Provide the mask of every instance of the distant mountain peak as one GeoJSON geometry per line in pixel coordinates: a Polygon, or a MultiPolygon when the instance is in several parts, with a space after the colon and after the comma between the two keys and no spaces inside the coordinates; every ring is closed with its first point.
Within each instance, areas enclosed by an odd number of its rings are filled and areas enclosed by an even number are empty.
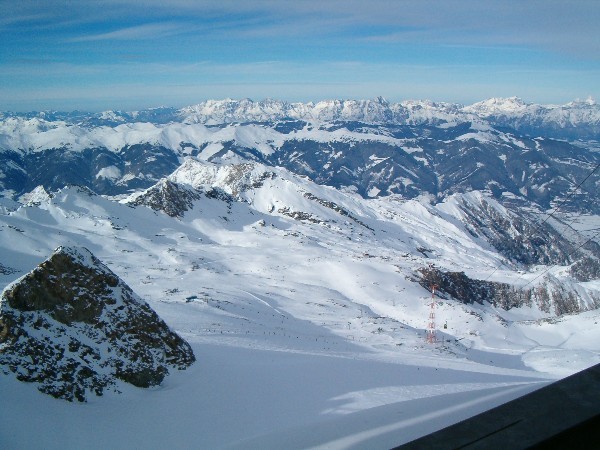
{"type": "Polygon", "coordinates": [[[502,98],[492,98],[475,103],[463,109],[469,112],[474,112],[485,117],[494,114],[502,113],[509,114],[522,113],[527,107],[532,105],[525,102],[520,97],[512,96],[514,97],[502,98]]]}
{"type": "Polygon", "coordinates": [[[597,105],[596,100],[591,96],[589,96],[584,100],[577,99],[564,105],[564,106],[571,107],[593,107],[597,105]]]}
{"type": "Polygon", "coordinates": [[[19,199],[20,202],[27,205],[38,205],[45,202],[50,200],[55,196],[52,194],[47,192],[43,185],[38,185],[35,189],[28,193],[22,195],[19,199]]]}

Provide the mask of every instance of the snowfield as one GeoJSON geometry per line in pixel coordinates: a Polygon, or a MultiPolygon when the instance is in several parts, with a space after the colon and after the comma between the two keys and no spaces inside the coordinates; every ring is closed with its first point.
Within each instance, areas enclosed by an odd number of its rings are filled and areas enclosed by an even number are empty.
{"type": "MultiPolygon", "coordinates": [[[[8,376],[0,376],[0,441],[4,448],[257,448],[391,448],[539,388],[555,380],[600,362],[600,313],[596,310],[556,318],[534,306],[503,310],[490,305],[464,304],[452,299],[436,299],[437,344],[425,343],[431,293],[415,282],[415,270],[431,263],[482,279],[493,272],[494,280],[524,284],[538,275],[534,272],[521,274],[501,264],[504,260],[488,243],[467,233],[451,200],[435,207],[422,200],[403,201],[392,197],[368,200],[319,185],[281,170],[254,165],[242,173],[190,159],[169,178],[197,189],[218,188],[232,198],[202,197],[179,219],[146,207],[117,202],[71,186],[55,193],[52,199],[38,191],[29,207],[0,209],[1,288],[40,264],[59,245],[85,246],[155,309],[161,318],[191,344],[198,361],[186,371],[172,372],[160,387],[144,390],[121,385],[122,394],[109,393],[81,405],[53,399],[8,376]],[[276,176],[264,177],[265,169],[276,176]]],[[[582,292],[599,293],[600,281],[578,284],[582,292]]],[[[562,267],[554,267],[549,273],[560,278],[562,267]]]]}

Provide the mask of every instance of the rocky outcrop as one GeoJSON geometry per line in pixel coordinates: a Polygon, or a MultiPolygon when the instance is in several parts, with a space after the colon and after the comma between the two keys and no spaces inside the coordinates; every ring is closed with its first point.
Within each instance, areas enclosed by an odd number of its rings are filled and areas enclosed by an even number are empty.
{"type": "Polygon", "coordinates": [[[507,310],[513,307],[527,306],[531,306],[532,302],[532,295],[531,291],[524,291],[515,289],[508,284],[503,283],[472,279],[467,276],[464,272],[446,272],[433,267],[419,269],[420,276],[418,280],[419,284],[429,290],[432,286],[436,286],[436,292],[442,296],[448,295],[464,303],[469,304],[477,303],[480,304],[489,303],[507,310]]]}
{"type": "Polygon", "coordinates": [[[373,229],[358,219],[347,210],[333,202],[319,198],[311,193],[307,192],[303,194],[304,198],[305,198],[316,202],[352,220],[358,224],[372,231],[374,231],[373,229]]]}
{"type": "Polygon", "coordinates": [[[39,390],[55,397],[71,401],[85,401],[90,393],[101,395],[107,389],[118,390],[118,382],[122,381],[138,387],[148,387],[160,384],[171,369],[185,369],[195,361],[191,347],[162,321],[146,302],[141,299],[122,281],[85,248],[70,248],[60,247],[50,257],[31,272],[10,285],[3,291],[0,303],[0,372],[15,375],[18,380],[36,383],[39,390]]]}
{"type": "Polygon", "coordinates": [[[172,217],[183,217],[184,213],[193,207],[193,202],[201,198],[200,193],[193,189],[182,186],[167,179],[163,179],[156,184],[131,200],[128,203],[134,206],[144,205],[149,207],[156,211],[162,211],[172,217]]]}
{"type": "Polygon", "coordinates": [[[545,277],[542,283],[527,289],[517,288],[509,284],[469,278],[464,272],[456,272],[444,271],[432,266],[418,269],[418,277],[416,281],[422,286],[429,290],[432,286],[436,286],[436,292],[441,298],[451,297],[465,304],[477,303],[482,305],[486,303],[507,310],[512,308],[536,306],[540,311],[558,316],[565,314],[576,313],[587,310],[600,308],[600,297],[597,291],[590,291],[585,294],[585,299],[575,288],[566,286],[550,276],[545,277]]]}
{"type": "Polygon", "coordinates": [[[138,194],[133,195],[128,199],[124,201],[131,206],[146,206],[156,211],[161,211],[171,217],[182,218],[186,212],[194,208],[194,202],[204,199],[208,199],[219,200],[226,203],[230,209],[232,204],[237,199],[219,187],[208,187],[200,186],[196,188],[191,186],[174,182],[164,178],[155,185],[138,194]]]}

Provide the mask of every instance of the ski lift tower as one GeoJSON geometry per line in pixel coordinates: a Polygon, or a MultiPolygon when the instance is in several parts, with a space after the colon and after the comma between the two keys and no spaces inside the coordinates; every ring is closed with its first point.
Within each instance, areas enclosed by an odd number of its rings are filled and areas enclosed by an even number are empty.
{"type": "Polygon", "coordinates": [[[435,291],[437,286],[433,285],[431,287],[431,299],[429,316],[428,327],[426,331],[426,341],[431,344],[435,344],[437,340],[436,336],[435,313],[435,291]]]}

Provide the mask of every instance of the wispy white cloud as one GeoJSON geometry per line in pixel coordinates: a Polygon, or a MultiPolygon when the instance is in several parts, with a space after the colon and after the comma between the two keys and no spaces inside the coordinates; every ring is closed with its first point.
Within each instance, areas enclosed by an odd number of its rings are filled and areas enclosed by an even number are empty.
{"type": "Polygon", "coordinates": [[[37,22],[50,20],[52,17],[52,15],[45,13],[31,13],[33,14],[19,15],[5,15],[0,17],[0,28],[4,27],[15,26],[22,26],[37,22]]]}
{"type": "Polygon", "coordinates": [[[142,40],[159,38],[182,33],[184,28],[181,24],[171,23],[151,23],[141,25],[123,28],[107,32],[94,34],[86,34],[68,39],[68,42],[83,42],[94,41],[117,40],[142,40]]]}
{"type": "Polygon", "coordinates": [[[600,17],[600,3],[596,0],[579,0],[570,2],[563,0],[421,0],[417,1],[397,0],[266,0],[222,1],[206,0],[125,0],[83,1],[63,0],[0,2],[0,24],[26,23],[32,19],[41,20],[48,26],[48,17],[52,17],[54,24],[93,23],[110,27],[114,22],[125,26],[116,29],[73,38],[85,41],[139,39],[150,39],[154,35],[169,36],[175,33],[175,24],[189,23],[204,24],[208,33],[226,29],[231,36],[243,38],[252,37],[281,38],[342,35],[351,41],[353,32],[359,39],[368,36],[381,42],[405,42],[416,39],[424,43],[438,43],[442,39],[449,44],[521,45],[600,59],[600,31],[598,24],[600,17]]]}
{"type": "Polygon", "coordinates": [[[82,103],[92,103],[122,101],[177,104],[187,88],[194,97],[267,96],[294,99],[383,95],[391,98],[420,97],[454,101],[502,95],[518,95],[533,100],[559,102],[568,96],[585,98],[589,93],[599,98],[600,36],[600,2],[596,0],[485,0],[219,0],[44,0],[21,0],[14,2],[0,0],[0,37],[5,44],[0,50],[0,109],[18,101],[19,96],[39,101],[58,102],[62,98],[74,103],[78,94],[82,103]]]}

